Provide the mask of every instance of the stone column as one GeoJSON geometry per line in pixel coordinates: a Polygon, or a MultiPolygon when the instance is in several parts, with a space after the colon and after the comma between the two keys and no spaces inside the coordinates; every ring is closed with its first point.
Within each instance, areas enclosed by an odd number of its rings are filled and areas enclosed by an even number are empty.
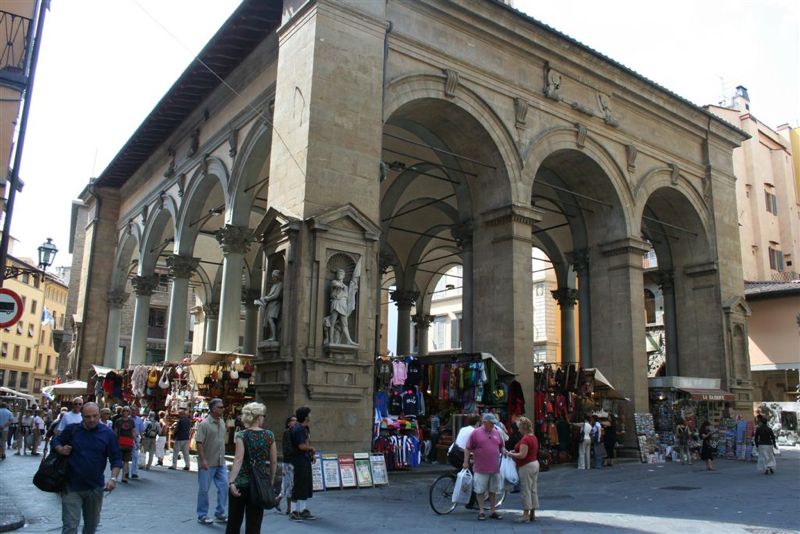
{"type": "Polygon", "coordinates": [[[246,227],[227,225],[217,231],[216,236],[224,255],[219,317],[216,350],[221,351],[235,351],[239,349],[239,337],[241,314],[242,280],[242,272],[244,265],[244,254],[248,250],[252,231],[246,227]]]}
{"type": "Polygon", "coordinates": [[[417,352],[418,356],[423,356],[428,354],[429,329],[434,317],[433,315],[427,315],[418,313],[411,317],[411,318],[415,325],[417,332],[418,348],[417,352]]]}
{"type": "Polygon", "coordinates": [[[188,304],[187,305],[189,282],[189,278],[198,265],[198,261],[192,257],[177,255],[173,255],[166,258],[166,262],[172,282],[167,329],[167,344],[165,357],[166,361],[179,361],[183,359],[185,352],[188,304]]]}
{"type": "Polygon", "coordinates": [[[474,255],[474,278],[475,304],[473,314],[474,321],[473,346],[472,351],[490,352],[509,370],[515,373],[524,391],[533,391],[533,290],[531,270],[531,260],[534,224],[541,219],[541,214],[529,206],[509,204],[484,213],[473,237],[474,255]]]}
{"type": "Polygon", "coordinates": [[[391,298],[397,304],[398,312],[397,339],[397,355],[406,355],[410,354],[411,330],[410,331],[411,321],[411,308],[414,304],[419,296],[419,292],[408,290],[399,290],[391,292],[391,298]]]}
{"type": "Polygon", "coordinates": [[[121,362],[118,361],[121,319],[121,310],[130,295],[123,290],[118,289],[109,292],[107,300],[108,306],[108,316],[106,340],[103,363],[104,367],[119,368],[121,362]]]}
{"type": "MultiPolygon", "coordinates": [[[[604,319],[593,322],[592,340],[593,344],[593,366],[599,369],[622,395],[631,399],[627,414],[649,411],[647,372],[648,366],[645,342],[646,336],[644,316],[642,256],[650,249],[649,243],[637,238],[628,237],[599,245],[600,255],[592,264],[592,279],[603,279],[603,284],[592,284],[593,317],[604,319]]],[[[626,436],[626,442],[632,443],[635,436],[626,436]]]]}
{"type": "Polygon", "coordinates": [[[207,351],[212,351],[216,350],[217,333],[219,312],[219,303],[213,302],[202,305],[205,318],[205,329],[204,349],[207,351]]]}
{"type": "Polygon", "coordinates": [[[572,255],[573,269],[578,278],[579,326],[579,347],[580,363],[582,367],[592,367],[591,348],[591,314],[590,295],[591,291],[590,280],[589,255],[588,249],[574,250],[572,255]]]}
{"type": "Polygon", "coordinates": [[[242,302],[245,308],[245,321],[243,341],[242,352],[246,354],[256,355],[256,351],[258,338],[259,312],[260,307],[253,302],[260,297],[260,292],[254,289],[242,290],[242,302]]]}
{"type": "Polygon", "coordinates": [[[451,228],[451,233],[461,251],[462,265],[462,326],[463,330],[462,334],[463,344],[462,348],[463,352],[473,352],[473,323],[474,301],[473,270],[473,222],[469,220],[451,228]]]}
{"type": "Polygon", "coordinates": [[[158,286],[159,282],[159,277],[155,274],[146,276],[134,276],[131,281],[136,296],[132,331],[131,338],[131,346],[129,360],[129,364],[133,365],[145,362],[148,330],[150,299],[153,292],[158,286]]]}
{"type": "Polygon", "coordinates": [[[668,271],[660,271],[658,275],[658,282],[662,292],[664,307],[664,314],[663,319],[665,331],[666,359],[666,374],[669,376],[680,376],[676,308],[675,302],[674,279],[674,272],[670,270],[668,271]]]}
{"type": "Polygon", "coordinates": [[[578,290],[571,288],[561,288],[551,291],[553,298],[558,302],[561,312],[561,364],[576,363],[575,342],[574,313],[574,308],[578,298],[578,290]]]}

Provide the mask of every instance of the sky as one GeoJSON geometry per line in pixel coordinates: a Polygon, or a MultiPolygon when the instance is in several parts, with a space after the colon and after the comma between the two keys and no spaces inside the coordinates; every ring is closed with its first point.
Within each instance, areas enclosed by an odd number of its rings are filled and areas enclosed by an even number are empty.
{"type": "MultiPolygon", "coordinates": [[[[11,234],[18,239],[14,254],[36,259],[36,248],[49,236],[60,249],[55,265],[70,265],[68,249],[71,204],[92,177],[99,175],[194,57],[240,2],[236,0],[54,0],[47,14],[20,174],[26,187],[17,195],[11,234]]],[[[719,103],[741,84],[749,90],[752,114],[773,128],[784,123],[800,127],[800,2],[793,0],[674,0],[668,3],[637,0],[579,1],[515,0],[514,7],[547,24],[698,105],[719,103]]]]}

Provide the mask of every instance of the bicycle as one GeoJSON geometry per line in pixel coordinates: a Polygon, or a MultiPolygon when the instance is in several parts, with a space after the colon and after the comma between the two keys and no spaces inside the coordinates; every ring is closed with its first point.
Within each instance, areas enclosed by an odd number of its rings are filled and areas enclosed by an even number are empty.
{"type": "MultiPolygon", "coordinates": [[[[445,515],[450,513],[457,507],[457,503],[452,502],[452,498],[455,486],[458,470],[438,476],[431,485],[429,491],[429,502],[432,509],[437,515],[445,515]]],[[[496,509],[501,507],[507,495],[507,491],[504,487],[501,491],[496,493],[496,509]]]]}

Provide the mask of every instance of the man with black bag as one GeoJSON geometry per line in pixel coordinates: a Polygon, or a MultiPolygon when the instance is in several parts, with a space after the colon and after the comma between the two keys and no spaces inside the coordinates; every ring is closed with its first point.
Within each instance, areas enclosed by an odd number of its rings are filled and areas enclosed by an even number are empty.
{"type": "Polygon", "coordinates": [[[82,423],[68,425],[64,431],[53,439],[53,451],[68,458],[69,467],[66,487],[61,494],[62,502],[62,534],[76,534],[83,513],[83,534],[93,534],[98,526],[103,498],[103,491],[114,491],[116,479],[122,466],[121,454],[114,432],[105,425],[100,425],[100,411],[97,403],[89,402],[82,406],[82,423]],[[105,482],[104,473],[107,460],[111,466],[111,478],[105,482]]]}

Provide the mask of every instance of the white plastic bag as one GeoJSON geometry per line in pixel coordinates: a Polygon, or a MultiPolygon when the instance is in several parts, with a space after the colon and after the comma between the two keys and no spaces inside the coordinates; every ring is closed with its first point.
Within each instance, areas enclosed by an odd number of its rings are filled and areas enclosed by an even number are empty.
{"type": "Polygon", "coordinates": [[[519,481],[519,477],[516,465],[513,459],[507,456],[502,458],[500,469],[500,473],[507,483],[512,484],[517,484],[519,481]]]}
{"type": "Polygon", "coordinates": [[[452,497],[452,502],[459,504],[467,504],[470,500],[472,492],[473,482],[473,474],[467,469],[462,469],[457,475],[452,497]]]}

